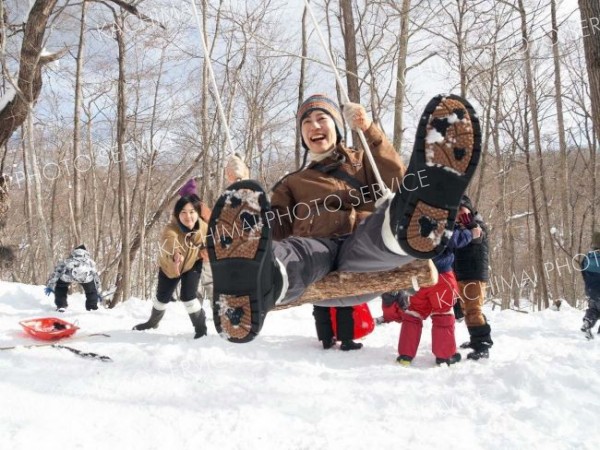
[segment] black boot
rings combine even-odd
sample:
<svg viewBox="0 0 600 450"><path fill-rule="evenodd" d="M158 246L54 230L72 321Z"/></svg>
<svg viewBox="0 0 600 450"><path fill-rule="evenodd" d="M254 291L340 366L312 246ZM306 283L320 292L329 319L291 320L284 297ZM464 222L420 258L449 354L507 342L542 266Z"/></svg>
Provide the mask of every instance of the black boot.
<svg viewBox="0 0 600 450"><path fill-rule="evenodd" d="M362 349L363 345L364 344L355 342L352 340L344 340L339 348L343 351L348 351Z"/></svg>
<svg viewBox="0 0 600 450"><path fill-rule="evenodd" d="M348 351L361 349L364 345L361 343L357 343L353 341L354 334L354 330L353 307L336 307L337 335L338 339L342 341L340 348L343 351Z"/></svg>
<svg viewBox="0 0 600 450"><path fill-rule="evenodd" d="M333 332L330 311L330 307L322 307L314 305L313 308L313 314L315 322L317 337L322 343L324 349L329 349L335 346L336 342Z"/></svg>
<svg viewBox="0 0 600 450"><path fill-rule="evenodd" d="M489 358L489 349L493 344L490 334L492 330L487 322L485 325L472 327L467 327L471 338L468 347L472 348L474 352L470 352L467 356L468 359L477 360L484 358Z"/></svg>
<svg viewBox="0 0 600 450"><path fill-rule="evenodd" d="M207 335L206 317L205 313L203 309L193 313L190 313L189 316L191 320L194 327L195 331L194 339L197 339Z"/></svg>
<svg viewBox="0 0 600 450"><path fill-rule="evenodd" d="M133 327L133 330L138 330L138 331L157 328L165 313L165 310L158 310L153 306L151 313L151 315L147 322L139 324Z"/></svg>
<svg viewBox="0 0 600 450"><path fill-rule="evenodd" d="M461 359L461 354L459 353L455 353L454 355L449 358L436 358L436 364L438 365L445 364L450 365L459 362Z"/></svg>

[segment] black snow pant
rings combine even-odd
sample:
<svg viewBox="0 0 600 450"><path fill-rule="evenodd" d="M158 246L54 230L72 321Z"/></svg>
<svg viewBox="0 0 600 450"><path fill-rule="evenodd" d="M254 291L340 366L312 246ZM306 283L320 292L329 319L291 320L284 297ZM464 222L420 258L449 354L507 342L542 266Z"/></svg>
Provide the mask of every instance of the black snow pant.
<svg viewBox="0 0 600 450"><path fill-rule="evenodd" d="M64 308L68 307L68 303L67 299L68 293L68 289L71 283L59 279L56 284L54 292L55 302L56 308ZM98 293L94 281L91 281L87 283L80 283L85 293L86 297L86 305L96 305L98 301Z"/></svg>
<svg viewBox="0 0 600 450"><path fill-rule="evenodd" d="M198 260L191 270L185 272L178 278L169 278L159 269L157 293L156 298L160 303L167 304L173 299L173 295L178 284L181 280L181 288L180 299L184 302L198 298L197 297L197 292L200 281L202 269L202 260Z"/></svg>
<svg viewBox="0 0 600 450"><path fill-rule="evenodd" d="M314 315L318 340L325 342L329 342L334 337L334 333L331 318L330 307L323 307L315 305L313 307L313 317ZM353 307L336 307L337 337L336 335L337 340L346 341L354 339L354 330Z"/></svg>
<svg viewBox="0 0 600 450"><path fill-rule="evenodd" d="M584 316L584 320L589 321L591 325L590 324L590 328L594 326L600 317L600 298L592 298L588 297L588 307L586 311Z"/></svg>

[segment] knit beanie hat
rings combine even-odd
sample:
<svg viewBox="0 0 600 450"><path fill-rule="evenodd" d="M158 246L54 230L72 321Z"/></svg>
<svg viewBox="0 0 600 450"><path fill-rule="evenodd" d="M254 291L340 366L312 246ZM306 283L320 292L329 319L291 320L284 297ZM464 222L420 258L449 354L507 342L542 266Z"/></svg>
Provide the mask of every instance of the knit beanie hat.
<svg viewBox="0 0 600 450"><path fill-rule="evenodd" d="M195 179L191 178L193 179L188 180L180 189L178 194L182 197L184 197L192 195L192 194L197 195L197 185Z"/></svg>
<svg viewBox="0 0 600 450"><path fill-rule="evenodd" d="M297 113L297 125L301 136L301 128L302 120L312 112L315 110L319 110L325 112L333 119L335 126L337 138L337 143L341 142L342 137L343 121L341 112L338 106L334 101L324 94L314 94L307 98L300 106ZM302 137L302 146L306 149L308 148Z"/></svg>
<svg viewBox="0 0 600 450"><path fill-rule="evenodd" d="M591 245L593 249L600 249L600 232L597 231L593 233L592 238L592 243Z"/></svg>
<svg viewBox="0 0 600 450"><path fill-rule="evenodd" d="M474 212L474 208L471 200L466 194L462 196L459 206L462 207L464 207L468 209L472 212Z"/></svg>

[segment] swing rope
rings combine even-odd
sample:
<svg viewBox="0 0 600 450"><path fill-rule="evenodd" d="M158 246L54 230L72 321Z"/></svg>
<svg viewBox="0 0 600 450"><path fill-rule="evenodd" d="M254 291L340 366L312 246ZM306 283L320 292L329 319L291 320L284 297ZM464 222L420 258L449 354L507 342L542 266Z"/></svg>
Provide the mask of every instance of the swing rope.
<svg viewBox="0 0 600 450"><path fill-rule="evenodd" d="M231 138L226 116L224 112L220 97L218 86L215 77L206 41L204 35L201 19L194 0L190 0L198 28L204 56L204 61L209 73L209 77L213 88L218 111L222 124L229 149L232 155L235 154L233 144Z"/></svg>
<svg viewBox="0 0 600 450"><path fill-rule="evenodd" d="M341 93L343 102L345 104L351 102L343 85L341 78L328 47L312 9L309 0L305 0L305 5L313 23L314 28L318 35L323 48L328 58L330 66L334 73ZM357 132L363 148L371 166L377 182L382 189L383 197L387 197L391 192L382 179L378 168L373 157L362 130L358 129Z"/></svg>

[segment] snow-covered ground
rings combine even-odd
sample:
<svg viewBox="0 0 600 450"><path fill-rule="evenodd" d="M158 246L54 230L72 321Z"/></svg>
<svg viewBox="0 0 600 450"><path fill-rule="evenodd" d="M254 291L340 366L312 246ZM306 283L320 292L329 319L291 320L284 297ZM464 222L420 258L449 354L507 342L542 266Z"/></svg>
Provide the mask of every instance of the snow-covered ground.
<svg viewBox="0 0 600 450"><path fill-rule="evenodd" d="M65 350L46 347L0 351L0 449L199 449L286 449L513 448L596 448L600 439L600 336L588 343L579 330L582 312L563 305L563 310L527 314L486 310L496 343L488 360L478 362L466 361L451 367L436 367L430 349L430 321L426 322L419 352L412 367L404 368L395 364L399 324L382 325L364 340L365 347L359 351L323 350L316 339L310 305L269 314L260 338L250 344L234 345L218 337L209 318L209 336L193 341L191 324L181 304L171 304L159 329L146 332L131 332L131 326L147 318L151 303L133 299L114 309L86 313L82 294L69 297L70 309L60 317L80 324L78 334L61 342L84 351L111 356L113 363L83 359ZM0 282L0 346L39 343L21 332L19 320L54 315L52 299L44 296L43 287ZM467 340L465 324L457 324L457 341ZM380 302L370 303L374 315L380 314ZM110 337L84 337L97 332L108 333Z"/></svg>

